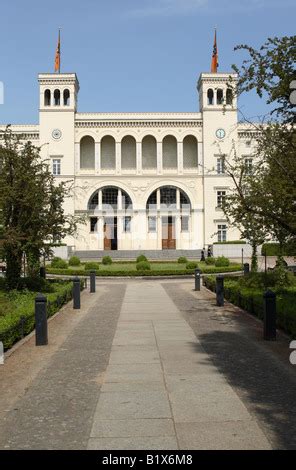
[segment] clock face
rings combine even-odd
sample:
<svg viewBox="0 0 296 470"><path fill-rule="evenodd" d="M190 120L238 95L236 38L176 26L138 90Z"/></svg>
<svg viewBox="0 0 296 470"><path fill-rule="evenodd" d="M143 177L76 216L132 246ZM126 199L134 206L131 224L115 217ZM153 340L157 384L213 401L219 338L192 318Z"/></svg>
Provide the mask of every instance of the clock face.
<svg viewBox="0 0 296 470"><path fill-rule="evenodd" d="M220 139L223 139L224 138L226 134L224 129L220 128L218 129L217 129L216 133L216 137Z"/></svg>
<svg viewBox="0 0 296 470"><path fill-rule="evenodd" d="M60 139L62 135L62 131L61 133L60 129L54 129L52 133L52 137L56 140Z"/></svg>

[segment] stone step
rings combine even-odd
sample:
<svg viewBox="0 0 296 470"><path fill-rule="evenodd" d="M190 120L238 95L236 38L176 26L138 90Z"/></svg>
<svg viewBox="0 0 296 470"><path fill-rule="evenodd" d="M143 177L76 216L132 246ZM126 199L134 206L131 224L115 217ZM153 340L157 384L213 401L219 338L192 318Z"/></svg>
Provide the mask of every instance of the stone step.
<svg viewBox="0 0 296 470"><path fill-rule="evenodd" d="M114 251L100 250L93 250L85 251L87 250L79 251L79 250L73 253L82 260L99 260L106 256L110 256L114 260L135 260L138 256L142 254L146 256L150 260L176 260L180 257L183 256L191 260L199 260L201 255L201 250L118 250Z"/></svg>

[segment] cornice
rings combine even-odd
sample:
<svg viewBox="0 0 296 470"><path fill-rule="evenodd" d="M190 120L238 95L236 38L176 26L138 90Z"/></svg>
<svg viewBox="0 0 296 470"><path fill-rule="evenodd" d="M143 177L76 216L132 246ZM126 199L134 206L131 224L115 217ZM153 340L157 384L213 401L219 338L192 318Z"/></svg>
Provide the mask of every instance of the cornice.
<svg viewBox="0 0 296 470"><path fill-rule="evenodd" d="M159 121L85 121L75 120L75 128L128 128L133 127L137 128L142 127L148 128L173 127L177 128L180 127L193 127L202 128L203 125L201 120L195 121L165 121L167 120Z"/></svg>

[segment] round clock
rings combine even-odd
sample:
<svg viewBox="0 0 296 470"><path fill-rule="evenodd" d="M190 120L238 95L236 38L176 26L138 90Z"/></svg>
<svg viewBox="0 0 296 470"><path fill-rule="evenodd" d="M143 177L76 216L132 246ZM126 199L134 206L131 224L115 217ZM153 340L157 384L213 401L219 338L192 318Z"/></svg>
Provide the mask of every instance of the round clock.
<svg viewBox="0 0 296 470"><path fill-rule="evenodd" d="M224 138L226 134L224 129L220 128L218 129L217 129L216 133L216 137L220 139L223 139Z"/></svg>
<svg viewBox="0 0 296 470"><path fill-rule="evenodd" d="M60 139L62 135L62 133L60 129L54 129L52 133L52 137L56 140Z"/></svg>

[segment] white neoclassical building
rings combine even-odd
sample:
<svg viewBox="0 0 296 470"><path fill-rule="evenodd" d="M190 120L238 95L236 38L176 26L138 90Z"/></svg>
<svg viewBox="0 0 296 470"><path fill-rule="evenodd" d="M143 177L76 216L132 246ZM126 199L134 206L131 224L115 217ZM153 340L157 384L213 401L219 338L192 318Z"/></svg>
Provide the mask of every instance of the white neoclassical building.
<svg viewBox="0 0 296 470"><path fill-rule="evenodd" d="M231 179L224 174L223 155L230 155L232 149L246 159L246 164L251 165L256 136L254 128L238 122L236 98L228 86L230 75L234 84L237 79L236 74L224 73L201 73L197 86L200 112L192 113L79 113L77 109L79 83L75 73L43 73L38 76L40 95L39 125L12 125L13 132L41 147L42 157L48 160L57 180L73 181L73 188L65 203L65 213L85 216L76 236L67 238L65 242L77 252L99 253L105 250L199 250L218 241L239 240L239 232L228 226L221 207L222 200L231 187Z"/></svg>

